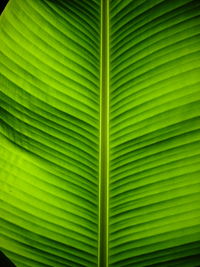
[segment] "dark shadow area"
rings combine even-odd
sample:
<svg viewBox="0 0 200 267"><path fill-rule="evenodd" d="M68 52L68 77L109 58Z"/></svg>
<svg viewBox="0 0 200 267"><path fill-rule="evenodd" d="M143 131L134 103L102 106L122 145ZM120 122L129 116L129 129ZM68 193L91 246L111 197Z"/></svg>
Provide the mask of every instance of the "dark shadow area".
<svg viewBox="0 0 200 267"><path fill-rule="evenodd" d="M13 264L0 250L0 267L15 267L17 266Z"/></svg>
<svg viewBox="0 0 200 267"><path fill-rule="evenodd" d="M149 265L149 267L175 267L173 266L180 267L184 266L193 267L200 267L200 255L195 255L191 256L183 257L179 259L175 259L170 261L166 261L155 264Z"/></svg>
<svg viewBox="0 0 200 267"><path fill-rule="evenodd" d="M9 0L1 0L0 3L0 15L2 13Z"/></svg>

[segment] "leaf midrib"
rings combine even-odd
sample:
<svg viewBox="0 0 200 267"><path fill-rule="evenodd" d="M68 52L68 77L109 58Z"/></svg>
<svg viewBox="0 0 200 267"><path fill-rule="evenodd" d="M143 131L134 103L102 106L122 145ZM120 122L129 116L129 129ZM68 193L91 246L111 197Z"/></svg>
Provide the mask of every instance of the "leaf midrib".
<svg viewBox="0 0 200 267"><path fill-rule="evenodd" d="M98 265L104 267L108 266L108 225L109 199L108 195L109 187L109 0L101 0L101 58L100 63L101 67L100 80L100 89L101 87L100 96L100 155L99 153L100 161L100 165L99 177L100 182L99 201L99 244Z"/></svg>

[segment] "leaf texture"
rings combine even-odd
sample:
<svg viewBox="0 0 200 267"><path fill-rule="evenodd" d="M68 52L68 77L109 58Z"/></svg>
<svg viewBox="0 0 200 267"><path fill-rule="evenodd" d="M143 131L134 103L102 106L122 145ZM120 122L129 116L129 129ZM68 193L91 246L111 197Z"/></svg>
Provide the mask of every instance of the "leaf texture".
<svg viewBox="0 0 200 267"><path fill-rule="evenodd" d="M200 122L199 118L200 82L200 26L200 1L110 1L111 11L110 73L111 77L110 100L110 220L109 228L110 232L110 266L199 266L200 214L200 155Z"/></svg>
<svg viewBox="0 0 200 267"><path fill-rule="evenodd" d="M98 226L98 156L99 142L98 138L99 128L99 49L100 7L98 1L56 1L12 0L1 17L1 143L1 203L0 207L1 219L1 246L6 254L19 266L97 266Z"/></svg>
<svg viewBox="0 0 200 267"><path fill-rule="evenodd" d="M0 247L3 252L17 267L66 266L72 267L141 266L171 266L192 267L199 266L200 256L200 102L200 2L196 0L122 0L54 0L10 0L0 19L0 115Z"/></svg>

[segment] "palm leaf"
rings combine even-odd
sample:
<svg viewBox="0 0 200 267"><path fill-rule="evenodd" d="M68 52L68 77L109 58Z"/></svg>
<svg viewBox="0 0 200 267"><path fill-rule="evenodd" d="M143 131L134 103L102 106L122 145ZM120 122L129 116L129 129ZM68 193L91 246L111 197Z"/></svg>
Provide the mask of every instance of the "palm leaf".
<svg viewBox="0 0 200 267"><path fill-rule="evenodd" d="M42 0L10 0L0 19L1 102L0 145L1 152L0 175L1 191L0 196L0 247L4 254L18 266L151 266L198 266L200 258L200 169L199 165L200 137L199 101L200 97L200 49L199 26L200 4L198 0L167 1L123 0L60 1Z"/></svg>

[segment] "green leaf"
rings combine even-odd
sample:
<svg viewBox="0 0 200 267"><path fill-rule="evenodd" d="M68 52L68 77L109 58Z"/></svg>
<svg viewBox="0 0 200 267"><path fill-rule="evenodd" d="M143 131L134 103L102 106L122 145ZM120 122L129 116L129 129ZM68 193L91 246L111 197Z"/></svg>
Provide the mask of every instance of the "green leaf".
<svg viewBox="0 0 200 267"><path fill-rule="evenodd" d="M200 2L196 0L176 0L172 1L156 0L81 0L10 0L0 19L0 115L0 249L17 266L50 266L54 267L69 266L115 266L173 266L194 267L199 265L200 255L200 88Z"/></svg>

